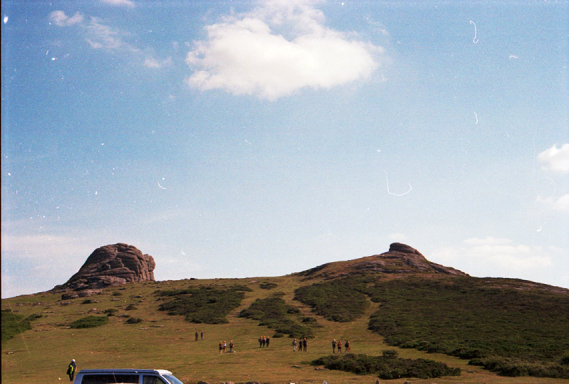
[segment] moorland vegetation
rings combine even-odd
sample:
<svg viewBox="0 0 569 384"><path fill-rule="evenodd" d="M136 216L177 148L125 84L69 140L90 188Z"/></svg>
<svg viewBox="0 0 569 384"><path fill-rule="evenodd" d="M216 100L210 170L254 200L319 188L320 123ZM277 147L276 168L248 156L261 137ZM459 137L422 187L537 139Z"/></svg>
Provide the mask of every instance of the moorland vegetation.
<svg viewBox="0 0 569 384"><path fill-rule="evenodd" d="M386 379L414 377L448 382L443 377L482 375L483 379L464 380L471 383L500 382L498 377L532 377L530 381L515 381L521 383L551 383L542 377L568 379L569 375L569 297L567 290L514 279L479 278L430 274L397 276L378 273L325 280L293 275L263 279L261 283L252 279L185 280L162 282L129 283L123 288L108 288L87 303L85 299L62 300L62 295L50 292L2 300L2 380L9 383L26 376L29 382L52 382L42 379L48 372L53 377L54 363L76 356L97 366L121 364L125 366L161 366L179 373L187 384L200 380L247 382L247 378L268 382L291 382L298 373L311 382L327 380L331 377L338 383L371 381L367 375ZM336 337L350 338L354 354L331 355L330 340ZM226 361L216 350L217 340L235 339L238 353L232 355L233 362ZM289 340L302 337L312 338L310 352L293 353ZM191 344L197 324L215 341ZM269 348L260 350L256 345L260 333L276 339ZM324 367L324 370L308 371L309 366Z"/></svg>

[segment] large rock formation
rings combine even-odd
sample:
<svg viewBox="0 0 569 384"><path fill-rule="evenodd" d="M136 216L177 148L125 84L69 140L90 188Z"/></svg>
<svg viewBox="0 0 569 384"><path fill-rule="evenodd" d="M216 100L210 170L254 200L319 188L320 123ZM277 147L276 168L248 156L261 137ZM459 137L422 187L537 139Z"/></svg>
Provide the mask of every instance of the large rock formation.
<svg viewBox="0 0 569 384"><path fill-rule="evenodd" d="M335 262L325 264L298 274L311 278L316 277L332 278L378 272L380 273L399 274L425 273L429 274L436 273L467 276L467 274L453 268L444 266L428 261L419 251L408 245L399 243L392 243L388 252L380 254L347 261Z"/></svg>
<svg viewBox="0 0 569 384"><path fill-rule="evenodd" d="M55 287L54 290L74 290L97 289L113 286L118 286L129 282L150 281L154 281L154 276L153 271L156 265L152 256L144 254L134 246L121 243L103 246L97 249L89 256L84 264L77 273L70 278L65 284Z"/></svg>

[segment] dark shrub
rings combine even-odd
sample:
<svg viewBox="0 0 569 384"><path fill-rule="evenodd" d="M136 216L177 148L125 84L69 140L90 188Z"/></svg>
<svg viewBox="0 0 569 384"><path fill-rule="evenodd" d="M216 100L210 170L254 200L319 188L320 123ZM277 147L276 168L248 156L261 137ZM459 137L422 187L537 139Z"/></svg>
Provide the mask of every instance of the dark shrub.
<svg viewBox="0 0 569 384"><path fill-rule="evenodd" d="M130 318L125 322L128 324L134 324L142 322L142 319L140 318Z"/></svg>
<svg viewBox="0 0 569 384"><path fill-rule="evenodd" d="M113 308L109 309L107 309L102 312L104 313L108 316L114 316L118 311L117 309Z"/></svg>
<svg viewBox="0 0 569 384"><path fill-rule="evenodd" d="M107 324L109 320L107 316L89 316L82 318L71 323L69 327L79 329L82 328L92 328L100 326Z"/></svg>
<svg viewBox="0 0 569 384"><path fill-rule="evenodd" d="M420 359L401 359L396 357L396 351L389 350L384 352L384 356L374 356L347 354L342 356L338 355L334 355L320 358L310 363L313 365L322 365L329 369L341 370L361 374L376 374L382 379L393 379L409 377L416 377L425 379L446 376L460 376L461 372L460 368L450 368L446 364L430 360Z"/></svg>
<svg viewBox="0 0 569 384"><path fill-rule="evenodd" d="M360 284L354 284L353 280L344 279L330 282L310 285L296 289L294 299L299 301L312 307L313 312L329 320L339 322L347 322L352 321L361 316L369 306L368 300L365 294L358 291Z"/></svg>
<svg viewBox="0 0 569 384"><path fill-rule="evenodd" d="M194 323L220 324L228 322L225 316L234 309L239 306L244 295L243 291L250 291L250 288L243 286L237 286L222 290L215 289L212 287L204 287L160 292L159 295L163 297L173 297L174 299L159 306L159 310L166 311L170 315L184 315L186 321Z"/></svg>

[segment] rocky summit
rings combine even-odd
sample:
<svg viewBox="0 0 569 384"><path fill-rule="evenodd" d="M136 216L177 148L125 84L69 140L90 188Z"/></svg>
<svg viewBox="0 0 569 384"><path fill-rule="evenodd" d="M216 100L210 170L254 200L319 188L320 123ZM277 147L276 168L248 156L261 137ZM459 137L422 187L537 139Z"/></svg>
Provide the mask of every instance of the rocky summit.
<svg viewBox="0 0 569 384"><path fill-rule="evenodd" d="M360 275L370 273L409 274L441 274L467 276L467 274L454 268L444 266L429 261L416 249L408 245L400 243L391 243L389 251L381 254L345 261L328 263L306 271L298 273L308 278L324 278L328 279L356 275Z"/></svg>
<svg viewBox="0 0 569 384"><path fill-rule="evenodd" d="M77 273L72 276L65 284L57 286L52 290L56 291L75 290L98 289L113 286L118 286L129 282L154 281L154 276L153 272L156 265L153 257L147 254L144 254L134 246L122 243L103 246L97 249L88 257L86 261Z"/></svg>

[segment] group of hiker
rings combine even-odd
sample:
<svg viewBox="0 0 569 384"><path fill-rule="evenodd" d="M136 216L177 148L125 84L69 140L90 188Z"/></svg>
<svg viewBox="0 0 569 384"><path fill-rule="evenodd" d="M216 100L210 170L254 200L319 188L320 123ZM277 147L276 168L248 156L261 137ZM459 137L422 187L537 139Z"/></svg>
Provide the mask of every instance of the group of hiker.
<svg viewBox="0 0 569 384"><path fill-rule="evenodd" d="M226 341L220 341L219 344L219 353L226 353L227 351L227 345ZM234 347L235 349L235 345L233 341L231 340L229 344L229 353L233 353L235 352Z"/></svg>
<svg viewBox="0 0 569 384"><path fill-rule="evenodd" d="M333 354L337 353L336 352L336 348L338 351L338 353L342 353L342 347L345 347L345 351L346 353L350 351L351 349L349 340L346 340L343 346L341 340L337 341L335 340L337 339L333 339L332 344Z"/></svg>
<svg viewBox="0 0 569 384"><path fill-rule="evenodd" d="M308 343L306 338L302 338L297 341L296 337L292 342L293 352L296 352L297 346L299 351L305 351L306 353L307 349Z"/></svg>
<svg viewBox="0 0 569 384"><path fill-rule="evenodd" d="M270 342L270 338L267 336L261 336L259 339L259 346L262 347L269 347Z"/></svg>
<svg viewBox="0 0 569 384"><path fill-rule="evenodd" d="M197 330L195 333L195 341L198 341L200 336L201 336L201 340L203 341L204 340L204 336L205 332L203 330L199 333Z"/></svg>

